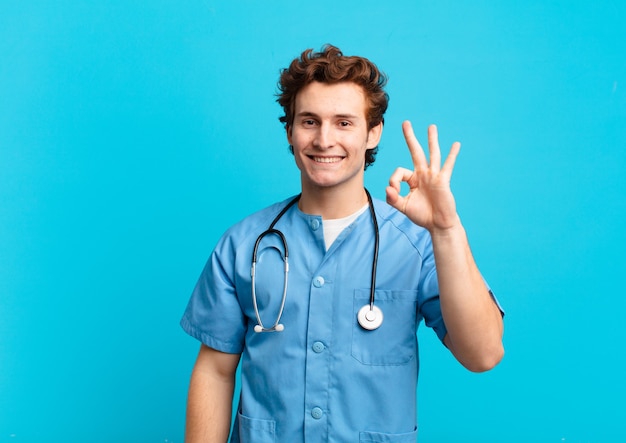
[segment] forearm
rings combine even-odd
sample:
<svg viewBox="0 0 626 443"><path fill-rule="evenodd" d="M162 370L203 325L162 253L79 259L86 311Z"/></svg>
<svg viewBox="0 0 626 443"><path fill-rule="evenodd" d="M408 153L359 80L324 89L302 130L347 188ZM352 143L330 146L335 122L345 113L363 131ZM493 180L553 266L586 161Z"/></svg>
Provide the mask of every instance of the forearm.
<svg viewBox="0 0 626 443"><path fill-rule="evenodd" d="M189 388L187 407L185 443L223 443L227 442L230 430L234 384L234 371L225 373L216 372L213 367L203 364L203 352L201 351L193 371ZM234 369L237 363L233 360ZM213 353L218 351L209 350Z"/></svg>
<svg viewBox="0 0 626 443"><path fill-rule="evenodd" d="M503 354L502 339L503 327L501 314L490 294L474 261L463 225L459 222L449 229L431 232L440 291L440 300L443 318L448 332L445 342L455 356L464 366L473 371L484 371L490 369L499 362Z"/></svg>

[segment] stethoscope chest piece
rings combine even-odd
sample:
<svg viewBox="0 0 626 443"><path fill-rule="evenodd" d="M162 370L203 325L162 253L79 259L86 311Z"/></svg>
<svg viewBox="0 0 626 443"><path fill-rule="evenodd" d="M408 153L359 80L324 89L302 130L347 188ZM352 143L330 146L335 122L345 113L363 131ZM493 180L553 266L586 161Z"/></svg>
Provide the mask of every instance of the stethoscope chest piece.
<svg viewBox="0 0 626 443"><path fill-rule="evenodd" d="M381 326L383 319L383 314L380 308L374 305L366 304L359 311L357 316L358 322L360 326L367 330L374 330Z"/></svg>

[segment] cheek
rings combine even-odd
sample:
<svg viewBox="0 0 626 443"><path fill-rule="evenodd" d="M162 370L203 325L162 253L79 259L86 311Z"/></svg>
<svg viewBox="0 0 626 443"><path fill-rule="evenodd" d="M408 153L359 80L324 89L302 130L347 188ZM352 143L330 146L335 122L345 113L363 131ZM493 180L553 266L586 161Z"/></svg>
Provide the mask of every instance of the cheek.
<svg viewBox="0 0 626 443"><path fill-rule="evenodd" d="M305 147L309 144L310 140L304 135L296 132L292 134L290 138L290 142L294 149L294 153L301 149Z"/></svg>
<svg viewBox="0 0 626 443"><path fill-rule="evenodd" d="M296 165L300 168L302 162L301 158L303 155L303 149L306 145L306 144L302 137L296 136L298 135L293 135L290 139L290 143L293 154L295 159Z"/></svg>
<svg viewBox="0 0 626 443"><path fill-rule="evenodd" d="M344 140L345 145L352 147L352 150L359 151L367 149L368 140L360 134L352 134Z"/></svg>

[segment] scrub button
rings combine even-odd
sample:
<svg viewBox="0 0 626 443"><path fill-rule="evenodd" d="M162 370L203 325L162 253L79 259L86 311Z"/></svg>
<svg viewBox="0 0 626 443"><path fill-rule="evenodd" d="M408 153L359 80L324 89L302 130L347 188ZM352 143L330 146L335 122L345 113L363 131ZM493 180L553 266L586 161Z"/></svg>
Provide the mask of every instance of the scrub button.
<svg viewBox="0 0 626 443"><path fill-rule="evenodd" d="M318 219L313 219L311 222L311 227L314 231L315 230L319 229L320 225L320 223Z"/></svg>
<svg viewBox="0 0 626 443"><path fill-rule="evenodd" d="M316 407L312 409L311 414L314 419L318 419L322 418L323 414L322 408Z"/></svg>
<svg viewBox="0 0 626 443"><path fill-rule="evenodd" d="M324 351L325 347L325 345L321 342L318 341L313 344L312 348L315 353L320 353Z"/></svg>
<svg viewBox="0 0 626 443"><path fill-rule="evenodd" d="M323 286L325 282L323 277L319 276L316 276L313 281L313 285L318 288L319 288Z"/></svg>

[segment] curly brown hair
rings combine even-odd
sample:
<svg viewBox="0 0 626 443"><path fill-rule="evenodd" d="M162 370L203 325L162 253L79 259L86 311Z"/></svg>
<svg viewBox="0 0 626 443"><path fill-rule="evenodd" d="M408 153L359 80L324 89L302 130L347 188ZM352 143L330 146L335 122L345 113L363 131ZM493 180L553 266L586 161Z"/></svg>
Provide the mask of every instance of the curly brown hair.
<svg viewBox="0 0 626 443"><path fill-rule="evenodd" d="M388 106L389 96L384 90L387 80L387 76L377 68L375 64L365 58L356 56L344 56L339 48L326 44L319 53L309 48L292 61L289 67L281 70L278 86L277 102L283 107L284 115L279 118L287 130L292 126L294 117L296 96L301 89L314 81L332 84L343 82L353 82L362 87L368 103L367 117L368 123L368 130L384 122L384 115ZM365 158L365 169L374 162L378 150L377 146L366 151ZM293 146L290 149L293 154Z"/></svg>

